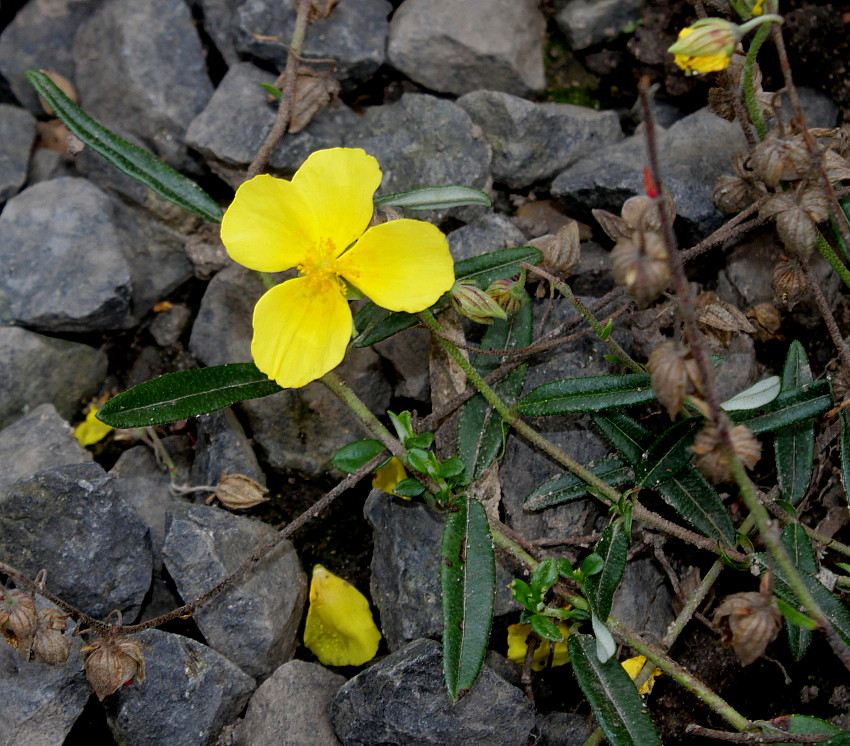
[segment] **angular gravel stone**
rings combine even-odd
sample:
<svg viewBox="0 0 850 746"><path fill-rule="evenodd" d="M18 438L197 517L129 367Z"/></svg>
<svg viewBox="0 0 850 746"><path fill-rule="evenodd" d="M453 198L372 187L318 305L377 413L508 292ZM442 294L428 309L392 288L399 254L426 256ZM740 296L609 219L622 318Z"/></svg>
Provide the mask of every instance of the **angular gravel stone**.
<svg viewBox="0 0 850 746"><path fill-rule="evenodd" d="M243 0L199 0L199 4L202 11L204 28L228 66L238 64L239 58L235 48L233 36L236 13Z"/></svg>
<svg viewBox="0 0 850 746"><path fill-rule="evenodd" d="M699 240L724 223L725 217L712 203L711 198L716 179L720 174L729 172L731 155L747 145L738 125L719 118L707 109L702 109L678 121L667 130L658 132L658 145L666 186L675 198L678 220L688 241ZM559 175L552 184L552 192L577 217L590 220L590 209L599 208L619 213L626 198L644 193L643 168L645 164L645 139L642 134L637 134L612 147L594 153L582 159Z"/></svg>
<svg viewBox="0 0 850 746"><path fill-rule="evenodd" d="M386 0L346 0L335 7L327 19L318 18L309 26L305 36L303 53L307 58L335 60L334 76L343 84L343 88L349 88L368 79L384 62L389 24L387 20L393 6ZM236 47L240 53L272 62L281 71L285 66L289 41L292 35L296 14L294 4L268 0L246 0L236 14Z"/></svg>
<svg viewBox="0 0 850 746"><path fill-rule="evenodd" d="M420 746L525 746L534 723L533 709L520 690L505 681L485 665L473 689L456 703L452 703L446 691L442 673L442 655L439 643L426 639L420 639L379 661L344 684L331 705L331 716L337 736L345 746L407 746L414 743Z"/></svg>
<svg viewBox="0 0 850 746"><path fill-rule="evenodd" d="M631 560L627 565L621 582L614 596L611 614L623 624L642 633L647 632L659 638L663 637L668 626L675 616L672 606L672 596L665 576L651 558Z"/></svg>
<svg viewBox="0 0 850 746"><path fill-rule="evenodd" d="M498 91L481 90L464 95L456 101L483 130L484 137L493 149L491 172L495 182L504 184L512 189L520 189L538 181L550 179L562 170L582 157L623 139L618 115L613 111L601 112L585 107L568 104L548 103L537 104L522 98Z"/></svg>
<svg viewBox="0 0 850 746"><path fill-rule="evenodd" d="M51 404L42 404L27 415L0 431L0 495L18 480L49 469L70 464L88 463L92 460L91 453L79 445L70 426L59 415Z"/></svg>
<svg viewBox="0 0 850 746"><path fill-rule="evenodd" d="M526 244L526 239L523 233L507 218L500 214L489 213L464 226L457 229L448 234L450 250L455 261L472 258L489 252Z"/></svg>
<svg viewBox="0 0 850 746"><path fill-rule="evenodd" d="M264 141L275 120L275 107L267 101L267 94L260 84L274 82L274 76L246 62L235 64L224 77L204 110L191 123L186 134L187 143L207 157L229 168L241 169L247 167ZM357 126L360 118L348 107L339 101L319 112L304 130L282 138L270 157L269 166L272 171L290 173L294 172L311 152L319 149L342 146L345 132Z"/></svg>
<svg viewBox="0 0 850 746"><path fill-rule="evenodd" d="M419 328L412 328L375 344L373 348L389 365L393 374L393 396L416 400L425 403L430 402L429 368L422 362L428 358L430 347L430 331Z"/></svg>
<svg viewBox="0 0 850 746"><path fill-rule="evenodd" d="M205 56L188 5L182 0L149 0L141 3L134 0L112 0L80 27L74 46L77 85L82 105L89 114L106 126L138 137L159 156L178 168L190 165L183 139L186 128L211 97L213 89L207 74Z"/></svg>
<svg viewBox="0 0 850 746"><path fill-rule="evenodd" d="M66 420L77 415L83 403L96 393L106 375L107 359L103 351L83 344L48 337L16 327L0 326L0 395L0 427L5 427L40 404L51 403Z"/></svg>
<svg viewBox="0 0 850 746"><path fill-rule="evenodd" d="M195 458L192 468L192 485L216 485L225 473L234 474L242 474L264 485L265 478L244 429L231 408L225 408L196 419L197 429L195 448Z"/></svg>
<svg viewBox="0 0 850 746"><path fill-rule="evenodd" d="M151 628L133 638L141 645L146 663L146 682L122 687L104 702L109 726L117 742L130 746L212 746L224 726L233 721L244 706L255 686L254 680L216 651L194 640Z"/></svg>
<svg viewBox="0 0 850 746"><path fill-rule="evenodd" d="M0 699L0 746L45 746L62 743L83 709L91 694L91 689L85 678L80 651L82 643L80 637L72 639L69 660L63 666L49 666L34 662L27 663L21 660L16 649L4 643L0 647L0 677L3 695ZM37 599L37 608L56 606Z"/></svg>
<svg viewBox="0 0 850 746"><path fill-rule="evenodd" d="M85 179L60 178L32 186L9 201L0 218L0 318L45 332L89 332L130 327L161 298L191 276L192 270L183 250L181 239L159 223L115 201Z"/></svg>
<svg viewBox="0 0 850 746"><path fill-rule="evenodd" d="M250 700L244 720L239 724L235 736L235 746L266 746L271 743L277 746L338 746L339 742L330 723L330 702L347 679L316 664L293 659L279 667L256 691Z"/></svg>
<svg viewBox="0 0 850 746"><path fill-rule="evenodd" d="M194 614L194 619L208 643L250 675L261 678L292 657L296 643L295 638L307 593L307 580L292 544L285 541L267 555L236 583ZM258 521L234 515L215 507L191 506L171 513L162 554L165 565L183 599L188 602L220 582L240 565L244 559L276 533L271 527Z"/></svg>
<svg viewBox="0 0 850 746"><path fill-rule="evenodd" d="M23 186L27 178L27 171L30 154L36 133L34 117L23 109L6 104L0 104L0 202L4 202Z"/></svg>
<svg viewBox="0 0 850 746"><path fill-rule="evenodd" d="M129 505L117 494L111 477L96 463L88 463L58 467L20 480L0 497L0 558L33 577L43 568L47 569L48 588L87 613L101 619L114 609L122 610L125 623L131 623L137 614L151 582L152 559L149 531Z"/></svg>
<svg viewBox="0 0 850 746"><path fill-rule="evenodd" d="M8 81L17 99L30 111L35 114L44 113L35 91L23 75L25 71L31 69L52 70L73 81L75 69L72 53L74 39L80 25L105 0L31 0L20 9L0 36L0 71Z"/></svg>
<svg viewBox="0 0 850 746"><path fill-rule="evenodd" d="M440 580L440 546L445 523L443 519L423 504L403 501L374 489L364 505L364 515L373 527L374 550L372 555L370 588L371 596L380 611L382 630L390 650L396 650L420 637L439 637L442 632L442 618ZM513 599L508 586L515 575L513 569L504 566L497 554L496 600L494 612L496 616L521 609Z"/></svg>
<svg viewBox="0 0 850 746"><path fill-rule="evenodd" d="M621 35L626 27L639 19L644 0L571 0L562 4L556 15L556 22L565 35L572 50L581 50L594 45L610 41Z"/></svg>
<svg viewBox="0 0 850 746"><path fill-rule="evenodd" d="M417 83L436 91L461 94L480 89L493 89L521 95L544 89L543 47L546 22L535 0L405 0L396 11L391 23L388 53L391 64Z"/></svg>

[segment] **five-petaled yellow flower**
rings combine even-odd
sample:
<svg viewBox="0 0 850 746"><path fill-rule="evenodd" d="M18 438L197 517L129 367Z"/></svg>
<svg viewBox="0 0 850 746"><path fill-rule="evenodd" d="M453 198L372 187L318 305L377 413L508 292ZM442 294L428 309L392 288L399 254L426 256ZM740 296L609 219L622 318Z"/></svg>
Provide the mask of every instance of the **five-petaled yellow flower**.
<svg viewBox="0 0 850 746"><path fill-rule="evenodd" d="M430 223L404 218L369 227L373 212L373 196L382 179L377 160L360 149L333 148L312 153L289 182L262 174L241 185L221 224L221 238L231 258L242 265L261 272L279 272L296 266L300 276L276 286L263 295L254 309L252 355L258 368L284 388L303 386L330 371L340 363L353 333L352 318L345 295L350 284L386 310L416 313L434 304L454 283L453 263L444 234Z"/></svg>

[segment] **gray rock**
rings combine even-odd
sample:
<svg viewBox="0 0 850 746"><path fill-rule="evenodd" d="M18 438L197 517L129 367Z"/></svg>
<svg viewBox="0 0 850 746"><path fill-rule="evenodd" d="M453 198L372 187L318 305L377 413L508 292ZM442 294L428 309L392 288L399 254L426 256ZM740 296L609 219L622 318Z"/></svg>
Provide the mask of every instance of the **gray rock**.
<svg viewBox="0 0 850 746"><path fill-rule="evenodd" d="M34 117L23 109L6 104L0 104L0 202L4 201L16 193L25 183L27 176L27 169L31 151L36 135Z"/></svg>
<svg viewBox="0 0 850 746"><path fill-rule="evenodd" d="M753 340L749 335L741 334L732 339L728 347L714 351L724 358L715 369L715 385L720 401L724 401L743 391L756 382L759 371Z"/></svg>
<svg viewBox="0 0 850 746"><path fill-rule="evenodd" d="M211 746L224 726L233 721L244 706L255 686L255 682L221 654L194 640L155 629L149 629L134 638L142 647L146 662L146 682L122 687L105 702L109 726L117 742L130 746Z"/></svg>
<svg viewBox="0 0 850 746"><path fill-rule="evenodd" d="M485 665L473 689L455 704L450 701L443 681L441 647L436 641L422 639L412 643L365 670L343 685L332 704L331 717L338 737L345 746L406 746L410 744L442 746L525 746L534 722L533 708L520 690L504 681Z"/></svg>
<svg viewBox="0 0 850 746"><path fill-rule="evenodd" d="M600 112L589 108L570 104L550 103L539 104L499 91L481 90L463 95L457 102L483 130L484 136L493 150L492 174L495 182L504 184L512 189L521 189L535 182L549 179L582 157L623 139L618 115L613 111Z"/></svg>
<svg viewBox="0 0 850 746"><path fill-rule="evenodd" d="M523 233L507 218L499 214L489 213L449 233L447 237L449 242L450 250L455 261L467 259L489 252L526 244L526 239Z"/></svg>
<svg viewBox="0 0 850 746"><path fill-rule="evenodd" d="M651 559L645 558L631 561L627 565L621 582L614 596L611 613L618 621L639 632L647 632L658 638L662 638L675 616L672 607L672 594L668 588L666 578Z"/></svg>
<svg viewBox="0 0 850 746"><path fill-rule="evenodd" d="M369 108L362 118L361 126L349 133L345 144L350 147L361 147L379 159L384 178L378 194L393 193L428 186L460 185L485 189L488 182L491 153L489 146L464 110L450 101L423 94L407 93L397 103Z"/></svg>
<svg viewBox="0 0 850 746"><path fill-rule="evenodd" d="M556 22L565 35L572 50L581 50L594 45L610 41L620 36L628 25L633 24L639 19L644 0L571 0L558 9L556 16Z"/></svg>
<svg viewBox="0 0 850 746"><path fill-rule="evenodd" d="M339 746L338 741L331 726L329 710L332 699L345 681L344 677L315 664L293 659L279 667L256 691L250 700L244 720L238 726L235 737L235 746L266 746L273 743L277 746Z"/></svg>
<svg viewBox="0 0 850 746"><path fill-rule="evenodd" d="M149 330L157 345L161 347L168 347L176 344L182 335L191 319L193 312L189 306L179 303L157 313L150 325Z"/></svg>
<svg viewBox="0 0 850 746"><path fill-rule="evenodd" d="M3 695L0 699L0 746L49 746L62 743L81 713L91 693L83 669L80 651L81 639L73 637L68 661L63 666L49 666L34 662L26 663L19 656L17 650L6 644L0 645L0 679L3 683ZM38 609L42 608L42 602L37 600Z"/></svg>
<svg viewBox="0 0 850 746"><path fill-rule="evenodd" d="M373 345L373 349L388 363L393 373L393 396L412 399L423 402L430 402L429 367L422 362L428 359L430 344L430 332L424 329L412 328Z"/></svg>
<svg viewBox="0 0 850 746"><path fill-rule="evenodd" d="M72 54L73 41L79 26L104 0L33 0L22 7L0 36L0 71L8 81L17 99L32 113L39 114L43 112L36 93L24 76L25 71L31 69L52 70L73 81L75 70Z"/></svg>
<svg viewBox="0 0 850 746"><path fill-rule="evenodd" d="M0 498L0 557L33 578L43 568L47 569L48 588L87 613L101 619L114 609L121 609L126 624L135 619L151 581L152 561L149 530L116 492L112 479L95 462L58 467L20 480Z"/></svg>
<svg viewBox="0 0 850 746"><path fill-rule="evenodd" d="M275 77L248 63L238 63L229 69L204 110L191 122L186 134L187 143L208 158L230 168L242 169L247 167L264 141L275 120L275 107L269 104L261 83L273 84ZM342 146L345 132L357 126L359 118L349 107L338 101L317 114L311 123L302 131L282 138L269 159L270 170L292 174L311 152L319 149Z"/></svg>
<svg viewBox="0 0 850 746"><path fill-rule="evenodd" d="M83 402L96 393L106 375L107 359L103 351L79 343L47 337L16 327L0 326L0 379L4 384L0 388L0 428L8 425L40 404L51 403L66 420L76 416Z"/></svg>
<svg viewBox="0 0 850 746"><path fill-rule="evenodd" d="M560 712L551 712L538 715L537 723L540 731L540 737L535 746L582 746L593 730L593 723L587 718L576 713Z"/></svg>
<svg viewBox="0 0 850 746"><path fill-rule="evenodd" d="M333 59L336 63L333 75L347 88L367 80L385 60L389 24L387 19L393 7L387 0L347 0L335 7L327 19L317 19L307 29L302 53L309 58ZM237 50L241 53L271 62L280 69L284 68L296 15L294 4L278 2L274 0L246 0L237 11L235 36Z"/></svg>
<svg viewBox="0 0 850 746"><path fill-rule="evenodd" d="M832 100L825 94L815 89L803 87L797 87L797 91L805 116L808 128L831 128L837 126L840 110ZM782 97L782 113L786 121L790 120L794 115L787 97Z"/></svg>
<svg viewBox="0 0 850 746"><path fill-rule="evenodd" d="M479 89L493 89L521 95L544 89L545 81L543 63L545 20L535 0L405 0L393 16L390 31L388 54L391 64L418 83L435 91L462 94Z"/></svg>
<svg viewBox="0 0 850 746"><path fill-rule="evenodd" d="M18 480L55 467L92 461L92 455L78 444L69 425L59 415L51 404L42 404L34 409L27 415L0 431L0 495Z"/></svg>
<svg viewBox="0 0 850 746"><path fill-rule="evenodd" d="M32 186L9 201L0 217L0 304L0 317L40 331L55 332L87 332L130 327L161 298L191 276L192 270L183 250L181 239L159 223L116 202L84 179L60 178Z"/></svg>
<svg viewBox="0 0 850 746"><path fill-rule="evenodd" d="M199 4L203 14L203 24L206 31L224 60L229 65L238 64L239 58L234 44L233 35L236 13L243 0L199 0Z"/></svg>
<svg viewBox="0 0 850 746"><path fill-rule="evenodd" d="M440 637L443 626L441 604L439 551L445 520L421 503L406 502L388 495L379 490L373 490L364 506L364 515L373 527L374 546L371 565L370 594L380 612L382 630L390 650L396 650L421 637ZM496 616L519 610L508 587L514 576L512 567L504 567L497 553L496 599L494 612Z"/></svg>
<svg viewBox="0 0 850 746"><path fill-rule="evenodd" d="M65 176L74 176L79 174L74 172L73 166L68 158L57 151L44 148L37 148L31 154L26 186L30 186L43 181L47 181Z"/></svg>
<svg viewBox="0 0 850 746"><path fill-rule="evenodd" d="M581 243L581 256L578 264L573 270L567 281L574 293L581 296L601 297L614 288L614 284L611 272L610 252L593 241L586 241Z"/></svg>
<svg viewBox="0 0 850 746"><path fill-rule="evenodd" d="M285 540L267 555L236 583L194 614L194 619L208 643L250 675L262 678L292 657L296 642L295 638L307 593L307 581L292 544ZM218 508L196 505L170 514L163 551L164 562L181 596L187 602L196 598L222 580L239 566L244 559L276 533L271 527L258 521L234 515Z"/></svg>
<svg viewBox="0 0 850 746"><path fill-rule="evenodd" d="M245 475L264 485L265 478L244 429L236 417L232 409L226 408L197 418L197 438L195 446L196 455L192 469L192 483L200 485L216 485L224 473Z"/></svg>
<svg viewBox="0 0 850 746"><path fill-rule="evenodd" d="M678 220L687 241L697 241L723 224L725 218L711 201L715 181L720 174L728 172L730 159L735 152L747 145L739 127L716 116L707 109L702 109L678 121L667 130L658 132L658 147L665 184L675 198ZM591 209L596 208L617 212L628 197L644 193L643 170L645 163L645 138L639 133L618 144L582 159L559 175L552 184L552 192L575 216L589 219Z"/></svg>
<svg viewBox="0 0 850 746"><path fill-rule="evenodd" d="M182 0L151 0L141 3L130 0L112 0L81 26L74 44L76 79L82 107L105 126L137 136L159 156L178 168L190 165L183 137L190 122L204 107L212 94L212 86L207 74L204 54L188 5Z"/></svg>

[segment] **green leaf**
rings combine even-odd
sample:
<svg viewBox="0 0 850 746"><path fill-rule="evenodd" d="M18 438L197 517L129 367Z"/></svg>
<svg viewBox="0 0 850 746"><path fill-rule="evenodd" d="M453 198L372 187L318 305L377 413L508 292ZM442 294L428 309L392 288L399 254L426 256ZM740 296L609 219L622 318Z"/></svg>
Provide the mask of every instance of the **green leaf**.
<svg viewBox="0 0 850 746"><path fill-rule="evenodd" d="M839 438L839 444L842 482L845 492L845 497L850 499L850 415L845 407L840 412L841 422L841 430Z"/></svg>
<svg viewBox="0 0 850 746"><path fill-rule="evenodd" d="M503 420L481 394L476 394L464 404L459 415L456 433L458 455L465 463L467 479L473 481L478 480L503 449L505 433ZM482 349L517 349L528 346L532 340L532 304L526 304L516 314L505 320L497 319L487 330L481 344ZM521 393L528 365L523 364L498 381L493 387L498 396L510 407ZM486 375L500 365L502 358L479 355L472 362L480 374Z"/></svg>
<svg viewBox="0 0 850 746"><path fill-rule="evenodd" d="M215 223L221 222L223 213L218 204L192 181L183 176L149 153L119 137L93 119L62 92L44 72L29 69L25 74L30 83L55 111L57 116L75 136L121 171L141 182L161 196L205 219Z"/></svg>
<svg viewBox="0 0 850 746"><path fill-rule="evenodd" d="M492 206L492 201L486 193L478 189L460 186L445 186L441 187L428 187L376 197L374 201L375 205L398 207L414 210L430 210L445 209L473 205L488 207Z"/></svg>
<svg viewBox="0 0 850 746"><path fill-rule="evenodd" d="M464 462L459 458L454 457L441 462L438 474L440 478L448 479L455 477L463 473L465 468Z"/></svg>
<svg viewBox="0 0 850 746"><path fill-rule="evenodd" d="M408 461L410 466L415 470L422 473L429 473L429 468L431 464L430 452L417 448L413 448L408 451Z"/></svg>
<svg viewBox="0 0 850 746"><path fill-rule="evenodd" d="M783 531L781 537L782 542L792 561L799 571L813 575L818 572L818 564L809 538L802 526L796 523L791 523ZM805 620L810 619L790 605L787 609L780 607L786 621L786 629L788 638L789 648L795 660L800 660L805 656L812 639L811 627L795 618L795 614Z"/></svg>
<svg viewBox="0 0 850 746"><path fill-rule="evenodd" d="M551 558L544 559L534 572L532 576L530 584L531 590L537 600L541 600L558 578L558 570L555 561Z"/></svg>
<svg viewBox="0 0 850 746"><path fill-rule="evenodd" d="M778 376L773 376L756 383L744 391L739 393L720 405L726 412L756 409L764 406L774 400L780 392L782 384Z"/></svg>
<svg viewBox="0 0 850 746"><path fill-rule="evenodd" d="M613 657L616 651L616 642L607 627L595 614L591 613L591 623L596 641L596 653L598 661L603 664L608 660Z"/></svg>
<svg viewBox="0 0 850 746"><path fill-rule="evenodd" d="M505 249L466 259L455 263L455 276L457 280L473 280L481 289L486 289L494 280L512 277L520 272L520 262L538 264L542 258L540 250L533 247L524 246ZM399 312L393 312L375 305L370 300L354 315L354 327L359 332L353 343L353 347L364 347L372 345L419 323L415 315ZM434 306L435 311L441 310L449 304L449 297L446 293Z"/></svg>
<svg viewBox="0 0 850 746"><path fill-rule="evenodd" d="M441 576L443 623L443 659L444 677L451 700L456 701L471 689L481 669L487 651L493 612L495 591L495 556L486 513L481 503L462 495L455 504L456 511L448 514L443 535L441 555Z"/></svg>
<svg viewBox="0 0 850 746"><path fill-rule="evenodd" d="M674 476L657 484L653 488L679 515L703 535L731 547L735 546L735 530L728 512L716 491L694 467L687 466Z"/></svg>
<svg viewBox="0 0 850 746"><path fill-rule="evenodd" d="M651 445L635 471L636 484L651 487L664 480L673 477L683 468L689 464L692 454L691 447L696 431L704 422L703 418L693 417L676 422L665 430Z"/></svg>
<svg viewBox="0 0 850 746"><path fill-rule="evenodd" d="M592 553L583 560L581 564L581 572L586 578L601 573L605 566L605 560L598 554Z"/></svg>
<svg viewBox="0 0 850 746"><path fill-rule="evenodd" d="M644 453L652 442L652 435L650 431L631 418L621 413L615 412L611 412L592 416L592 421L601 432L610 445L620 454L631 467L636 469L641 465Z"/></svg>
<svg viewBox="0 0 850 746"><path fill-rule="evenodd" d="M425 486L415 478L406 478L397 484L393 489L393 493L401 497L417 497L425 492Z"/></svg>
<svg viewBox="0 0 850 746"><path fill-rule="evenodd" d="M602 571L585 579L584 586L588 600L595 615L603 622L609 617L614 594L622 578L626 565L628 542L621 521L617 521L607 526L594 552L602 558L604 565Z"/></svg>
<svg viewBox="0 0 850 746"><path fill-rule="evenodd" d="M842 734L840 737L848 734L829 722L816 717L795 714L783 716L771 719L769 723L761 726L761 730L765 733L775 734L778 732L798 735L819 734L827 735ZM794 746L790 741L776 744L776 746ZM834 739L829 739L818 742L822 744L836 743ZM844 746L847 746L850 741L844 741Z"/></svg>
<svg viewBox="0 0 850 746"><path fill-rule="evenodd" d="M516 410L519 414L527 416L537 416L558 415L581 412L596 412L646 403L653 400L655 396L650 384L650 377L646 374L625 374L563 379L539 386L533 389L520 400L516 406Z"/></svg>
<svg viewBox="0 0 850 746"><path fill-rule="evenodd" d="M574 632L567 639L568 650L576 678L591 707L597 722L611 746L660 746L661 742L637 689L618 660L613 657L601 664L596 655L594 637Z"/></svg>
<svg viewBox="0 0 850 746"><path fill-rule="evenodd" d="M135 428L169 423L212 412L244 400L268 396L283 390L277 384L259 371L253 363L241 363L170 373L143 383L111 399L99 409L97 416L102 422L117 428Z"/></svg>
<svg viewBox="0 0 850 746"><path fill-rule="evenodd" d="M801 422L807 421L829 410L833 405L829 381L824 380L802 385L789 391L784 391L770 404L766 408L766 412L758 416L742 417L742 413L732 413L732 419L738 424L744 424L755 434L769 432Z"/></svg>
<svg viewBox="0 0 850 746"><path fill-rule="evenodd" d="M557 643L563 641L563 635L554 622L542 615L538 614L534 614L530 620L530 625L535 633L544 640Z"/></svg>
<svg viewBox="0 0 850 746"><path fill-rule="evenodd" d="M790 503L795 504L805 496L811 477L813 465L815 437L813 421L798 423L776 431L774 438L774 447L778 481L783 495ZM782 391L789 391L807 384L813 380L806 353L800 342L794 340L789 347L784 366L782 380Z"/></svg>
<svg viewBox="0 0 850 746"><path fill-rule="evenodd" d="M280 100L282 96L282 91L273 85L266 83L260 83L260 85L265 91L276 99Z"/></svg>
<svg viewBox="0 0 850 746"><path fill-rule="evenodd" d="M808 631L816 629L818 625L816 620L804 614L780 598L775 596L776 603L779 609L787 621L791 623L795 626L801 627L804 631Z"/></svg>
<svg viewBox="0 0 850 746"><path fill-rule="evenodd" d="M379 454L386 449L380 441L373 439L366 439L350 443L339 449L332 458L332 463L338 470L348 474L352 474Z"/></svg>
<svg viewBox="0 0 850 746"><path fill-rule="evenodd" d="M524 511L537 511L576 500L586 498L588 494L585 482L571 473L567 472L556 476L546 481L524 499ZM610 486L616 488L633 481L633 471L614 455L610 455L593 464L587 466L588 470Z"/></svg>

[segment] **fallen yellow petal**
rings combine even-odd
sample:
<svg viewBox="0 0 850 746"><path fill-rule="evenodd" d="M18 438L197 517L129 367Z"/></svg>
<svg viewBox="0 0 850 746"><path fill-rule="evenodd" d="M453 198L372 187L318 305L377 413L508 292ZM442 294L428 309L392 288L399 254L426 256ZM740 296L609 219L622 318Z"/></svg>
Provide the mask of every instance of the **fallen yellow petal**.
<svg viewBox="0 0 850 746"><path fill-rule="evenodd" d="M383 491L389 494L395 494L393 490L399 482L407 478L407 475L403 465L398 458L392 457L389 461L377 470L374 475L372 482L372 487Z"/></svg>
<svg viewBox="0 0 850 746"><path fill-rule="evenodd" d="M76 426L74 430L74 435L82 447L85 447L97 443L109 434L114 428L102 422L96 418L98 409L93 407L88 411L85 421Z"/></svg>
<svg viewBox="0 0 850 746"><path fill-rule="evenodd" d="M508 660L523 666L528 646L528 639L532 632L531 626L527 624L513 624L508 627L507 635L508 643ZM563 622L556 622L557 626L564 638L562 641L554 644L554 651L551 664L552 667L563 665L569 662L569 655L567 650L566 639L569 633L567 625ZM534 652L532 660L532 669L538 671L548 666L550 651L550 642L541 640Z"/></svg>
<svg viewBox="0 0 850 746"><path fill-rule="evenodd" d="M632 680L635 680L641 671L647 659L643 656L636 656L622 662L622 665ZM661 668L655 668L647 681L639 688L639 694L644 695L652 691L656 677L662 674Z"/></svg>
<svg viewBox="0 0 850 746"><path fill-rule="evenodd" d="M368 600L351 584L330 572L320 565L316 565L313 570L309 599L309 605L304 633L304 643L317 657L322 664L339 666L360 665L372 659L376 654L381 637L372 617Z"/></svg>

